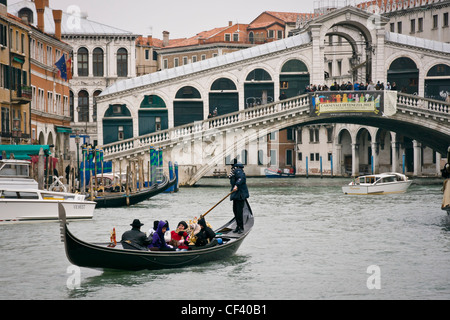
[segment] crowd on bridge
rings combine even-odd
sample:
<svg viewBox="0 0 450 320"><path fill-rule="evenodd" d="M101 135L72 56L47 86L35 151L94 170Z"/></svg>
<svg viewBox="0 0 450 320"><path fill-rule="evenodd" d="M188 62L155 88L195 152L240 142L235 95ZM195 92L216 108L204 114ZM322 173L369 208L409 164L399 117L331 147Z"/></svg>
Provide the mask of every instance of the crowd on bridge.
<svg viewBox="0 0 450 320"><path fill-rule="evenodd" d="M382 90L390 90L399 91L395 82L391 84L387 81L386 85L382 82L378 81L375 85L372 81L364 83L365 82L355 82L353 83L349 81L347 82L343 82L340 85L335 81L329 88L326 84L322 85L311 84L306 87L304 92L307 93L319 91L356 91L365 90L369 91ZM402 92L407 89L403 88Z"/></svg>

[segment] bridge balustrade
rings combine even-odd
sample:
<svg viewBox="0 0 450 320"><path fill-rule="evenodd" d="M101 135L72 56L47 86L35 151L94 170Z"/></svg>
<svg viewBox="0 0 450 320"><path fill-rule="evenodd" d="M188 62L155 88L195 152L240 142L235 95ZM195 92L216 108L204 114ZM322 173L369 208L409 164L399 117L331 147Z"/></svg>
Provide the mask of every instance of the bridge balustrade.
<svg viewBox="0 0 450 320"><path fill-rule="evenodd" d="M121 141L116 142L103 146L105 160L110 160L115 158L127 156L134 153L144 152L148 151L150 146L155 146L162 147L177 143L187 137L192 137L201 136L209 130L225 130L233 128L237 128L259 122L265 119L269 120L290 112L309 112L310 106L310 95L306 94L300 96L260 106L253 107L233 113L215 117L189 124ZM448 116L450 104L445 102L403 93L398 93L397 98L397 105L407 109L415 110L419 109Z"/></svg>

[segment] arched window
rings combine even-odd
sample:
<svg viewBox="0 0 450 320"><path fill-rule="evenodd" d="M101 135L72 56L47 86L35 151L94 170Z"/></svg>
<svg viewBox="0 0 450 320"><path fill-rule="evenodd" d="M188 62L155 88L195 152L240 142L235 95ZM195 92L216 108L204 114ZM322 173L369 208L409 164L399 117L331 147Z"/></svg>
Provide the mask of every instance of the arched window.
<svg viewBox="0 0 450 320"><path fill-rule="evenodd" d="M249 42L252 44L254 44L255 39L254 38L254 34L252 30L249 34Z"/></svg>
<svg viewBox="0 0 450 320"><path fill-rule="evenodd" d="M78 113L78 121L81 122L89 122L89 95L87 91L83 90L78 93L78 105L77 109Z"/></svg>
<svg viewBox="0 0 450 320"><path fill-rule="evenodd" d="M122 48L120 48L117 52L117 75L120 77L127 77L128 75L128 53L126 49Z"/></svg>
<svg viewBox="0 0 450 320"><path fill-rule="evenodd" d="M100 48L96 48L93 52L93 75L96 77L103 77L104 75L104 54L102 49Z"/></svg>
<svg viewBox="0 0 450 320"><path fill-rule="evenodd" d="M85 48L80 48L77 53L78 72L78 76L88 76L89 74L89 67L88 69L89 63L89 57L88 50Z"/></svg>

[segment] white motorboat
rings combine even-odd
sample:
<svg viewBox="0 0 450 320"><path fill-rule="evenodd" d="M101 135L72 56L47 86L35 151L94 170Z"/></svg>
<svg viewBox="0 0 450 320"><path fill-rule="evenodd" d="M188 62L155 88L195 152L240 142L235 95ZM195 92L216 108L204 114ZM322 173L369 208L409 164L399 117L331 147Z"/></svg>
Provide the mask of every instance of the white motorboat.
<svg viewBox="0 0 450 320"><path fill-rule="evenodd" d="M36 181L29 177L29 170L30 162L21 160L0 160L0 223L4 222L44 220L58 220L58 203L62 203L67 213L68 219L92 219L96 202L86 200L85 195L72 193L40 190Z"/></svg>
<svg viewBox="0 0 450 320"><path fill-rule="evenodd" d="M408 179L407 175L391 172L387 173L368 175L358 177L351 182L347 185L342 187L343 194L362 195L403 193L405 193L413 181Z"/></svg>

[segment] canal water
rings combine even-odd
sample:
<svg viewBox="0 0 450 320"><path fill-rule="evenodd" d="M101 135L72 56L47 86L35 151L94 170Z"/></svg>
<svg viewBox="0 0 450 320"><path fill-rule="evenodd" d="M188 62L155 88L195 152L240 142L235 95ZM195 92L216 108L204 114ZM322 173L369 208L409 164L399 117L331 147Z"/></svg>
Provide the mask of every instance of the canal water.
<svg viewBox="0 0 450 320"><path fill-rule="evenodd" d="M311 178L279 179L249 178L250 203L255 216L255 226L235 256L223 261L175 270L126 272L122 271L101 271L84 268L73 268L65 256L64 246L60 241L59 226L56 222L0 225L0 299L81 299L98 300L135 299L170 300L174 299L217 300L369 299L450 299L450 218L440 209L442 198L442 181L423 179L413 184L406 194L379 196L349 196L341 193L341 186L350 181L342 178ZM108 242L112 228L116 229L118 240L123 232L130 229L130 224L136 217L146 224L141 229L147 232L154 220L165 219L173 227L181 220L195 217L204 213L229 192L228 179L202 179L195 188L181 188L179 193L159 195L131 208L97 209L93 220L71 222L69 227L76 236L89 242ZM219 227L232 218L232 204L228 199L206 216L208 221L213 227Z"/></svg>

